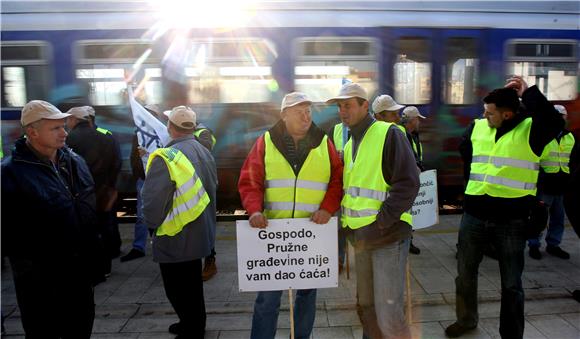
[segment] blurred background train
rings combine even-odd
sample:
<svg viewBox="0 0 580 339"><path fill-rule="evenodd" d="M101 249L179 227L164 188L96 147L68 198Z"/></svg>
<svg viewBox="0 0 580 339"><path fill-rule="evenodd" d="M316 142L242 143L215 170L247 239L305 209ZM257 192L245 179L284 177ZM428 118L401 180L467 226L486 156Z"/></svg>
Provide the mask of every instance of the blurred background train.
<svg viewBox="0 0 580 339"><path fill-rule="evenodd" d="M123 197L134 197L134 184L128 159L135 129L126 98L126 78L133 86L142 104L158 104L164 110L179 104L191 105L201 120L216 134L217 142L214 151L219 173L218 210L229 211L241 208L237 191L239 170L255 139L277 121L280 101L284 94L294 90L305 92L314 100L313 120L326 130L339 121L336 107L324 105L325 100L334 95L345 81L357 82L364 86L372 99L381 94L391 94L400 104L417 106L426 117L421 126L425 165L438 171L440 203L457 204L461 199L463 188L462 165L457 149L464 127L483 112L481 98L491 89L502 86L510 74L522 74L530 85L537 85L549 100L567 107L573 131L580 137L579 67L580 1L566 1L241 1L208 0L200 1L157 0L149 1L5 1L1 2L2 146L6 155L21 132L19 124L20 108L30 99L59 101L68 96L84 96L97 111L97 124L110 130L120 140L124 162L119 187Z"/></svg>

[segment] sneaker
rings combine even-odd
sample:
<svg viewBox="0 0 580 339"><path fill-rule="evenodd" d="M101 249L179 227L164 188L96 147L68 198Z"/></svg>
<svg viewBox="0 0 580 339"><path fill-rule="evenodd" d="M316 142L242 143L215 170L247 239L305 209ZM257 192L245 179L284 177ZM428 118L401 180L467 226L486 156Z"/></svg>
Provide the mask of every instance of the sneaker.
<svg viewBox="0 0 580 339"><path fill-rule="evenodd" d="M127 255L121 257L120 260L121 262L125 262L130 261L135 259L140 258L145 256L145 253L139 250L133 248Z"/></svg>
<svg viewBox="0 0 580 339"><path fill-rule="evenodd" d="M421 250L413 244L412 240L410 243L409 252L416 255L420 254Z"/></svg>
<svg viewBox="0 0 580 339"><path fill-rule="evenodd" d="M454 338L459 337L468 332L476 328L476 326L470 327L465 327L455 322L446 328L445 331L446 336L450 338Z"/></svg>
<svg viewBox="0 0 580 339"><path fill-rule="evenodd" d="M562 259L569 259L570 257L569 253L563 250L558 246L552 246L548 245L546 248L546 252L552 255Z"/></svg>
<svg viewBox="0 0 580 339"><path fill-rule="evenodd" d="M168 329L169 333L177 335L180 334L181 330L181 326L179 322L176 323L172 324L171 324Z"/></svg>
<svg viewBox="0 0 580 339"><path fill-rule="evenodd" d="M542 257L542 255L539 249L539 247L530 247L529 250L529 256L534 259L536 260L540 260Z"/></svg>
<svg viewBox="0 0 580 339"><path fill-rule="evenodd" d="M202 273L202 277L203 281L206 281L210 279L217 273L217 269L215 261L215 257L207 257L205 260L204 267Z"/></svg>

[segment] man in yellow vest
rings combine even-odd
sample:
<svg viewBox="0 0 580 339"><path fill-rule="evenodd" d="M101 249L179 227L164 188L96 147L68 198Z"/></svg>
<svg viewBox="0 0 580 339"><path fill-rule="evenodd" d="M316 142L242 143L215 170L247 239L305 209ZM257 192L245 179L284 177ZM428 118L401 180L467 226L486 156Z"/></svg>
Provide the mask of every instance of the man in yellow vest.
<svg viewBox="0 0 580 339"><path fill-rule="evenodd" d="M420 119L425 119L426 117L421 114L417 107L413 106L407 106L403 111L401 117L401 125L405 127L406 133L407 138L411 144L416 161L417 165L421 171L424 171L423 158L423 152L422 143L420 142L419 133Z"/></svg>
<svg viewBox="0 0 580 339"><path fill-rule="evenodd" d="M249 222L252 227L261 228L267 227L269 219L294 218L309 218L316 224L326 224L334 212L338 210L342 193L342 165L334 147L323 131L312 122L311 109L311 102L304 93L294 92L286 95L281 104L281 120L256 141L241 170L239 182L239 190L243 205L250 217ZM273 339L276 333L280 302L282 291L263 291L258 293L254 306L251 339ZM316 289L297 290L294 312L296 338L305 339L310 337L314 323L316 308Z"/></svg>
<svg viewBox="0 0 580 339"><path fill-rule="evenodd" d="M562 259L570 259L570 254L559 247L563 235L565 214L563 202L563 195L570 179L570 171L569 164L572 151L576 144L574 136L571 132L564 128L555 139L550 142L545 148L540 159L540 165L541 169L538 181L538 197L549 207L549 225L545 240L547 244L546 248L546 252ZM542 256L540 250L542 234L528 240L529 252L529 256L534 259L540 260ZM565 121L567 121L567 112L564 106L560 105L555 105L556 110L560 113Z"/></svg>
<svg viewBox="0 0 580 339"><path fill-rule="evenodd" d="M204 338L206 318L202 276L202 259L209 254L214 245L215 238L213 225L216 217L216 196L217 174L215 161L209 151L195 140L193 133L196 121L196 113L184 106L174 107L169 116L167 127L171 140L165 148L159 148L149 156L142 192L144 221L148 228L154 230L152 251L154 261L159 263L166 294L180 320L169 327L169 333L178 334L177 338Z"/></svg>
<svg viewBox="0 0 580 339"><path fill-rule="evenodd" d="M456 280L456 309L457 321L445 329L447 337L458 337L475 328L478 323L477 296L478 269L485 247L492 243L496 249L500 270L502 290L499 331L502 338L522 338L524 330L524 294L521 277L524 266L524 253L529 214L535 199L540 157L544 148L562 130L563 120L535 85L528 89L526 83L519 75L509 79L505 87L493 91L484 98L484 119L478 119L469 126L460 145L460 151L465 164L470 166L466 171L467 184L464 201L464 212L458 236L458 276ZM525 106L526 111L520 108L519 96Z"/></svg>
<svg viewBox="0 0 580 339"><path fill-rule="evenodd" d="M343 156L344 146L350 138L350 132L348 128L344 123L340 122L332 127L330 131L328 132L328 136L334 145L338 153L340 159L343 161ZM348 248L347 245L347 233L342 227L341 220L339 220L337 224L338 230L338 251L339 273L340 275L342 273L346 264L346 256Z"/></svg>
<svg viewBox="0 0 580 339"><path fill-rule="evenodd" d="M406 136L409 141L409 144L413 149L416 160L417 158L417 152L414 151L414 145L411 136L402 122L402 118L399 114L400 109L404 108L405 106L398 104L390 95L379 95L373 102L372 107L374 114L376 120L395 124ZM418 255L421 251L413 242L413 237L411 237L409 248L410 253ZM422 164L420 167L417 161L418 168L423 171Z"/></svg>
<svg viewBox="0 0 580 339"><path fill-rule="evenodd" d="M398 104L390 95L380 95L373 101L372 106L372 111L373 109L375 119L381 121L393 123L399 125L401 118L399 114L400 110L406 106Z"/></svg>
<svg viewBox="0 0 580 339"><path fill-rule="evenodd" d="M356 259L358 309L365 338L411 338L410 331L405 317L404 304L405 269L409 250L409 241L411 234L411 215L407 212L411 207L419 188L419 173L411 150L405 136L396 125L375 120L369 113L369 104L366 91L356 83L344 84L337 96L327 101L328 104L336 104L342 121L350 128L351 136L344 149L343 198L341 203L343 227L347 228L354 232Z"/></svg>

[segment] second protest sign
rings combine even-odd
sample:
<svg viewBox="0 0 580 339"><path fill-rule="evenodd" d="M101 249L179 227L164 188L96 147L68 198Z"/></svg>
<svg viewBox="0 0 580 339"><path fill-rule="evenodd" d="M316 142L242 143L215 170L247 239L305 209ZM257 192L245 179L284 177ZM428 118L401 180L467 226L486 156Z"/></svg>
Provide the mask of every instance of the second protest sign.
<svg viewBox="0 0 580 339"><path fill-rule="evenodd" d="M307 219L274 219L268 220L268 227L263 229L252 228L246 220L236 222L237 232L238 269L239 290L243 292L294 289L325 288L338 287L337 228L337 219L333 218L325 225L314 224Z"/></svg>

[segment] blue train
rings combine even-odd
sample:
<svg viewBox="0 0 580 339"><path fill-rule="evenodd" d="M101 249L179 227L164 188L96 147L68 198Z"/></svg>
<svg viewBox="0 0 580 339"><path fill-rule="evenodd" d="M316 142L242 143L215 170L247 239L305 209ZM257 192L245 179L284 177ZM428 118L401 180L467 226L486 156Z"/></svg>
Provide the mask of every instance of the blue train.
<svg viewBox="0 0 580 339"><path fill-rule="evenodd" d="M113 132L121 143L124 161L119 190L128 197L135 191L128 160L134 128L126 97L127 80L143 104L159 104L164 110L183 103L193 106L201 121L214 131L218 140L214 151L219 173L218 210L240 209L237 187L239 169L255 139L277 120L280 100L285 93L296 90L309 94L315 100L313 118L320 127L329 128L338 121L336 108L324 105L325 100L336 93L344 81L357 81L374 97L387 92L401 104L417 106L426 119L421 127L426 167L438 169L440 201L456 201L461 198L463 179L457 145L465 126L482 112L481 97L489 90L502 85L509 74L523 75L529 84L537 84L550 100L567 106L575 133L580 132L579 71L580 3L576 1L339 1L171 1L85 1L2 1L2 87L2 148L7 155L13 142L21 133L18 121L22 105L30 99L57 100L81 88L97 111L97 123Z"/></svg>

